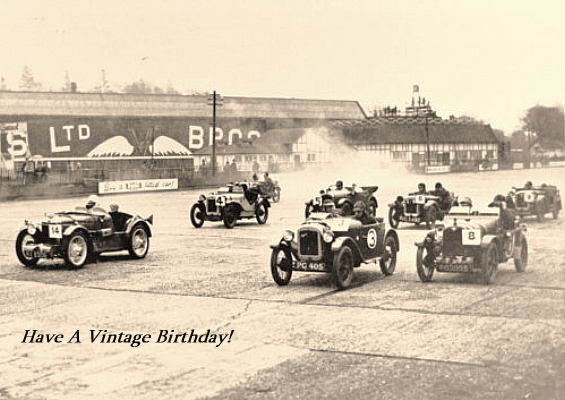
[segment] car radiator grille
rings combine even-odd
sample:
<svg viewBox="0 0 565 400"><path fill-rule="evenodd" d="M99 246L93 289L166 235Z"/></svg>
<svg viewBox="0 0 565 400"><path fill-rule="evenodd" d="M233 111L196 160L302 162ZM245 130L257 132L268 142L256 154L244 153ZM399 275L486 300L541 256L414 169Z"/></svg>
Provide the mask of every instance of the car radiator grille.
<svg viewBox="0 0 565 400"><path fill-rule="evenodd" d="M414 214L418 213L418 205L412 202L407 202L405 205L405 212L409 214Z"/></svg>
<svg viewBox="0 0 565 400"><path fill-rule="evenodd" d="M321 255L321 240L320 236L318 232L314 230L299 230L298 251L301 256L314 256Z"/></svg>
<svg viewBox="0 0 565 400"><path fill-rule="evenodd" d="M207 211L210 212L217 212L216 202L215 199L208 199L207 204Z"/></svg>
<svg viewBox="0 0 565 400"><path fill-rule="evenodd" d="M462 245L462 229L452 228L446 228L443 233L443 254L446 256L465 256L470 254L471 250Z"/></svg>

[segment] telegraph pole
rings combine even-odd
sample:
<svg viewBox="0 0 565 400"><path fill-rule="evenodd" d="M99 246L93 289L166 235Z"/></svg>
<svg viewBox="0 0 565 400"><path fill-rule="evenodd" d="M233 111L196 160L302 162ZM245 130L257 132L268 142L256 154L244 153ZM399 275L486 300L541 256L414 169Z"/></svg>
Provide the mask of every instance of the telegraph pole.
<svg viewBox="0 0 565 400"><path fill-rule="evenodd" d="M212 160L212 176L215 176L216 172L216 107L223 105L223 100L219 94L217 94L214 90L212 96L208 98L208 105L212 105L212 109L213 113L212 118Z"/></svg>

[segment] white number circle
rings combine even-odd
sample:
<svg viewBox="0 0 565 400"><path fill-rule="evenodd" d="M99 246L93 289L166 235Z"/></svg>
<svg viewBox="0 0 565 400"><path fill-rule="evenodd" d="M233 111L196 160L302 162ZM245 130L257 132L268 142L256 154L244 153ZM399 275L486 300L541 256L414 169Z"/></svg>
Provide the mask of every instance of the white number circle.
<svg viewBox="0 0 565 400"><path fill-rule="evenodd" d="M367 240L367 244L369 248L374 249L377 245L377 234L375 229L371 229L368 231Z"/></svg>

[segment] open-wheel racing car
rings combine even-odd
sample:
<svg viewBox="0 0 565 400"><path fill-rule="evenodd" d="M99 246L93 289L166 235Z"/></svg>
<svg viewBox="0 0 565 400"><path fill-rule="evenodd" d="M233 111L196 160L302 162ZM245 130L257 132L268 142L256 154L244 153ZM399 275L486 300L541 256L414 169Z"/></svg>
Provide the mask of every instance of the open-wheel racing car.
<svg viewBox="0 0 565 400"><path fill-rule="evenodd" d="M442 203L441 198L428 192L427 194L410 194L406 196L398 196L393 203L389 204L389 211L388 216L391 227L397 228L401 222L405 222L414 223L418 225L424 221L428 229L432 229L437 221L443 221L444 217L449 213L452 207L458 205L458 201L454 194L450 192L450 198L447 204Z"/></svg>
<svg viewBox="0 0 565 400"><path fill-rule="evenodd" d="M378 186L346 187L339 188L333 185L328 188L320 190L319 194L314 197L306 203L305 212L305 218L309 217L311 213L318 213L323 211L324 200L332 200L336 209L344 216L352 216L354 204L358 201L362 201L374 216L379 205L377 199L373 194L378 190Z"/></svg>
<svg viewBox="0 0 565 400"><path fill-rule="evenodd" d="M544 220L545 214L551 213L554 219L558 218L559 213L562 208L560 193L556 186L552 185L540 185L542 186L527 188L526 187L518 188L514 187L511 194L516 214L522 217L535 215L540 223Z"/></svg>
<svg viewBox="0 0 565 400"><path fill-rule="evenodd" d="M274 203L278 203L281 198L281 188L277 181L270 182L263 180L259 180L254 183L258 189L259 193L264 197L271 199Z"/></svg>
<svg viewBox="0 0 565 400"><path fill-rule="evenodd" d="M293 271L318 272L331 273L336 284L341 290L347 288L352 281L354 268L359 266L363 263L370 263L379 261L382 274L391 275L395 270L397 258L397 253L400 249L398 234L392 229L386 230L384 221L378 218L376 223L363 225L360 221L332 214L316 213L300 225L296 231L288 230L283 233L282 238L277 238L270 246L272 250L271 261L271 271L274 281L279 285L287 285L290 281Z"/></svg>
<svg viewBox="0 0 565 400"><path fill-rule="evenodd" d="M225 227L230 229L235 226L237 220L255 218L259 224L266 224L268 217L270 204L268 198L261 195L259 191L247 182L240 182L222 187L208 195L200 195L198 201L190 208L190 218L192 225L196 228L202 227L205 221L223 221Z"/></svg>
<svg viewBox="0 0 565 400"><path fill-rule="evenodd" d="M439 224L427 233L424 240L415 243L417 248L416 265L419 277L422 282L430 282L435 270L442 272L471 273L480 281L485 284L489 284L493 282L496 276L499 263L503 263L512 258L517 272L525 271L528 259L528 245L525 233L525 225L518 226L518 220L504 222L500 214L501 210L481 213L474 211L466 215L459 213L449 215L450 219L454 216L452 226L445 226Z"/></svg>
<svg viewBox="0 0 565 400"><path fill-rule="evenodd" d="M83 207L77 207L76 210L45 214L45 219L38 223L26 221L24 226L19 230L16 241L16 253L20 262L26 266L34 266L41 258L63 258L68 265L75 267L80 267L93 260L99 253L127 250L132 258L140 259L147 255L152 232L153 216L144 219L138 215L125 213L116 211L108 213L98 208L93 212L89 212Z"/></svg>

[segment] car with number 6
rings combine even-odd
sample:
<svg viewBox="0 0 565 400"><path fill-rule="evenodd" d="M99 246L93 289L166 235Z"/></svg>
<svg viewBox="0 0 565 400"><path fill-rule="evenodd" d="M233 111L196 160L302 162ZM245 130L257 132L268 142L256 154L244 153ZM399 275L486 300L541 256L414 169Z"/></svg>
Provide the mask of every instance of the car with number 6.
<svg viewBox="0 0 565 400"><path fill-rule="evenodd" d="M351 285L354 269L364 263L374 263L378 261L383 274L390 275L394 272L400 247L398 235L393 229L386 229L385 224L381 218L376 218L377 222L364 225L358 220L348 217L343 217L337 214L320 212L313 214L295 230L286 230L281 237L277 237L270 246L272 250L271 259L271 271L274 281L279 285L286 285L290 282L293 271L316 272L323 272L331 274L335 283L339 289L344 289Z"/></svg>
<svg viewBox="0 0 565 400"><path fill-rule="evenodd" d="M44 219L39 222L26 221L23 227L18 231L15 248L18 259L24 266L34 266L41 259L63 258L68 265L75 267L81 267L102 253L127 250L132 258L141 259L147 255L152 234L153 216L144 219L138 215L116 211L108 213L102 210L98 212L90 212L83 207L78 207L74 210L51 213L46 213Z"/></svg>
<svg viewBox="0 0 565 400"><path fill-rule="evenodd" d="M559 190L553 185L542 184L541 186L531 187L514 188L510 193L517 214L523 217L530 216L536 216L538 221L543 222L546 213L551 213L554 219L558 218L559 213L562 208L562 203Z"/></svg>
<svg viewBox="0 0 565 400"><path fill-rule="evenodd" d="M442 272L467 273L473 274L479 281L485 284L492 284L496 276L499 264L512 259L517 272L524 272L527 266L528 256L528 244L525 233L525 225L519 225L518 219L511 221L510 226L505 226L500 214L500 210L482 212L474 211L466 214L452 213L448 218L453 220L449 226L438 225L427 233L423 240L415 243L417 248L416 261L417 272L422 283L431 281L435 271Z"/></svg>

